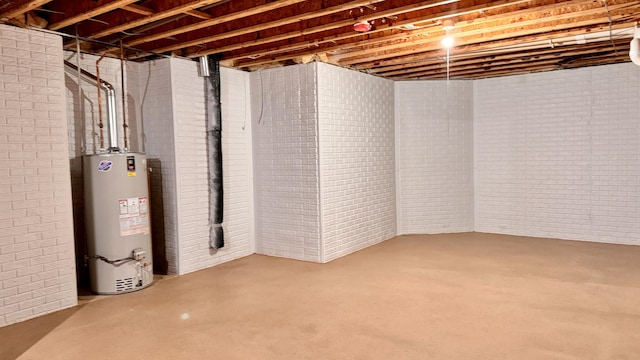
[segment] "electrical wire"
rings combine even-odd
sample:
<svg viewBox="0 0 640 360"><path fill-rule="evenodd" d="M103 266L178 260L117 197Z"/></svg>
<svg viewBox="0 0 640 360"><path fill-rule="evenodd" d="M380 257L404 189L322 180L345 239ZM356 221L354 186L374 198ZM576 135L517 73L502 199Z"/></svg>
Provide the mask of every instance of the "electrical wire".
<svg viewBox="0 0 640 360"><path fill-rule="evenodd" d="M258 124L261 124L263 120L264 104L264 88L263 79L262 75L263 71L259 71L260 86L261 92L261 98L260 113L258 119Z"/></svg>
<svg viewBox="0 0 640 360"><path fill-rule="evenodd" d="M64 33L57 31L51 30L28 26L27 29L41 32L45 33L54 34L65 38L69 38L76 39L76 43L79 40L93 43L101 45L112 48L120 49L121 47L115 44L90 38L79 36L75 36ZM137 54L143 53L160 57L165 58L172 58L176 56L163 54L151 51L141 49L124 45L122 48L136 53Z"/></svg>
<svg viewBox="0 0 640 360"><path fill-rule="evenodd" d="M124 146L124 150L127 151L128 149L128 143L127 132L128 128L126 112L126 104L125 83L124 60L124 52L123 43L120 39L120 63L121 81L122 115L123 138Z"/></svg>
<svg viewBox="0 0 640 360"><path fill-rule="evenodd" d="M76 50L77 74L78 96L78 101L79 109L81 114L85 114L85 111L83 97L83 91L81 81L82 75L81 77L80 54L80 45L79 41L76 41ZM81 153L85 154L86 148L86 141L85 136L83 136L81 140ZM81 130L84 135L86 131L86 122L82 122ZM78 29L76 25L76 40L79 36L78 33Z"/></svg>
<svg viewBox="0 0 640 360"><path fill-rule="evenodd" d="M613 40L612 21L612 19L610 11L606 0L602 0L605 6L605 8L607 13L609 29L609 38L611 42L615 55L616 56L618 56L617 47L616 49L615 43Z"/></svg>
<svg viewBox="0 0 640 360"><path fill-rule="evenodd" d="M106 56L106 52L101 55L101 56L96 62L96 76L97 96L99 115L99 125L98 123L99 130L99 134L100 150L102 151L104 148L104 128L103 119L102 106L101 93L102 91L100 87L101 82L100 77L99 64L101 60ZM77 40L76 44L79 46L79 42Z"/></svg>
<svg viewBox="0 0 640 360"><path fill-rule="evenodd" d="M449 86L450 72L450 49L451 48L447 47L446 52L446 75L447 87Z"/></svg>

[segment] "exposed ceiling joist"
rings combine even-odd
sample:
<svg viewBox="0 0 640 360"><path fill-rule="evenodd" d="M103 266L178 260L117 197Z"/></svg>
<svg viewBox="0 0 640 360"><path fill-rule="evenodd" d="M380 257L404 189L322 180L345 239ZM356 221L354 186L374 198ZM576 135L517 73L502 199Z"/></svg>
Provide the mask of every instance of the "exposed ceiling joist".
<svg viewBox="0 0 640 360"><path fill-rule="evenodd" d="M193 0L179 6L171 7L164 10L156 12L134 21L130 21L119 25L109 27L101 31L89 35L86 37L97 39L119 32L131 29L168 18L180 14L187 14L201 18L211 17L208 14L194 11L194 9L213 4L223 0ZM199 14L197 16L193 14Z"/></svg>
<svg viewBox="0 0 640 360"><path fill-rule="evenodd" d="M382 1L383 0L359 0L353 2L328 8L311 13L296 15L287 18L281 19L237 29L220 34L199 38L181 43L180 45L173 45L151 49L155 52L163 52L172 51L180 48L196 46L220 40L247 34L258 32L262 30L281 27L281 26L314 18L314 17L323 16L351 9L355 7L367 5ZM351 24L353 21L349 21Z"/></svg>
<svg viewBox="0 0 640 360"><path fill-rule="evenodd" d="M26 13L42 6L52 1L53 0L30 0L26 1L18 1L8 2L1 7L0 8L0 21L6 21L10 19L15 18Z"/></svg>
<svg viewBox="0 0 640 360"><path fill-rule="evenodd" d="M292 45L286 45L281 47L277 47L275 52L280 53L287 51L294 51L311 47L317 47L315 49L272 58L273 60L264 59L250 62L244 66L258 66L266 64L271 61L283 61L313 54L319 51L330 52L347 47L341 44L336 44L339 41L352 39L347 46L351 46L357 42L363 45L356 37L363 39L379 32L386 32L393 29L400 29L419 22L426 22L425 18L408 18L404 20L398 20L391 23L379 26L375 29L364 34L356 33L352 32L338 35L329 36L318 39L297 42ZM478 13L508 5L512 6L519 3L528 3L528 0L512 1L514 0L505 0L501 1L495 1L490 4L484 4L470 7L463 10L452 10L441 12L436 16L431 17L427 20L434 22L474 12ZM237 55L233 54L224 58L228 61L235 61L244 58L262 57L270 53L266 51L254 50ZM393 41L397 39L408 38L424 31L415 30L414 31L404 32L400 34L391 34L385 38L389 41ZM256 40L252 42L243 43L245 49L247 45L254 46L269 43L281 40L279 36ZM222 52L230 51L242 48L243 47L226 47L217 51ZM318 48L322 44L328 43L332 43L336 45L325 48ZM199 52L199 54L211 53L216 50L205 52ZM295 34L285 34L292 38Z"/></svg>
<svg viewBox="0 0 640 360"><path fill-rule="evenodd" d="M116 0L114 1L101 1L102 5L97 7L75 13L73 12L65 13L66 18L58 22L49 25L47 29L56 30L64 28L73 24L79 23L97 16L120 8L136 2L138 0ZM81 4L84 2L80 1L81 2L72 2L77 4Z"/></svg>
<svg viewBox="0 0 640 360"><path fill-rule="evenodd" d="M82 1L55 0L7 0L0 7L1 22L64 32L81 39L81 50L120 57L120 41L125 46L127 59L137 61L155 58L160 54L193 58L215 53L224 65L249 70L313 61L322 61L392 79L445 79L445 51L440 41L448 35L455 37L455 45L450 51L449 75L453 78L477 78L628 61L629 41L633 35L632 29L640 20L640 3L636 0L406 0L108 0ZM353 29L356 22L369 22L371 31L358 32ZM448 30L442 25L450 20L455 26ZM73 50L72 40L65 45Z"/></svg>
<svg viewBox="0 0 640 360"><path fill-rule="evenodd" d="M236 20L257 14L268 12L279 8L299 3L306 0L280 0L228 14L224 14L208 21L197 22L190 25L168 30L151 35L144 36L134 40L126 41L127 46L133 46L186 33L216 25Z"/></svg>

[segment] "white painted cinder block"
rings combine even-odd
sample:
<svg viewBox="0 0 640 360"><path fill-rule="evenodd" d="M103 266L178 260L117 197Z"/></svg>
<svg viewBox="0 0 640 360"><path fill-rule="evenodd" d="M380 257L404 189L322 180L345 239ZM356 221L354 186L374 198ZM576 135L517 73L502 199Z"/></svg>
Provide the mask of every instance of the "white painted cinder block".
<svg viewBox="0 0 640 360"><path fill-rule="evenodd" d="M475 106L475 162L476 170L475 193L475 231L640 245L640 126L639 118L640 108L640 68L631 64L621 64L483 80L474 82Z"/></svg>
<svg viewBox="0 0 640 360"><path fill-rule="evenodd" d="M150 159L159 159L161 163L165 241L165 248L168 265L168 273L173 274L178 274L178 240L179 236L177 215L176 178L175 133L173 119L174 108L172 100L171 66L170 59L160 59L139 64L138 70L139 76L139 89L136 93L140 97L135 101L139 104L143 143L142 148Z"/></svg>
<svg viewBox="0 0 640 360"><path fill-rule="evenodd" d="M322 63L317 63L320 183L322 244L322 262L326 262L396 236L394 124L394 86L392 81Z"/></svg>
<svg viewBox="0 0 640 360"><path fill-rule="evenodd" d="M255 162L256 216L256 248L258 253L310 261L325 262L395 236L394 132L393 119L393 82L319 63L267 70L252 74L252 92Z"/></svg>
<svg viewBox="0 0 640 360"><path fill-rule="evenodd" d="M198 63L182 59L170 59L172 93L176 183L173 189L177 201L175 209L178 231L178 273L184 274L249 255L254 252L253 237L253 191L251 179L252 163L250 109L248 108L249 80L248 73L221 67L222 135L224 203L224 218L225 246L214 252L209 248L209 204L205 96L205 79L198 74Z"/></svg>
<svg viewBox="0 0 640 360"><path fill-rule="evenodd" d="M397 174L398 234L443 233L473 231L473 86L471 81L409 81L395 83L396 159Z"/></svg>
<svg viewBox="0 0 640 360"><path fill-rule="evenodd" d="M61 37L54 35L0 25L0 108L0 236L0 327L71 306L76 305L76 289L71 195L67 140L67 132L64 90L64 74L60 65L63 58Z"/></svg>
<svg viewBox="0 0 640 360"><path fill-rule="evenodd" d="M317 262L321 262L320 245L319 197L316 65L312 63L251 73L252 126L254 135L255 213L256 253Z"/></svg>

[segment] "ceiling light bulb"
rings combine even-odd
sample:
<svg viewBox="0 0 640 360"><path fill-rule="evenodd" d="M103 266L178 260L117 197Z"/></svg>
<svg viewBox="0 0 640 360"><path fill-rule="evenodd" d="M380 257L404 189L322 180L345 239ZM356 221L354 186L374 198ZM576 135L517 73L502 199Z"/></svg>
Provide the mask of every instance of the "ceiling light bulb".
<svg viewBox="0 0 640 360"><path fill-rule="evenodd" d="M445 48L450 49L453 45L455 41L453 37L448 35L449 36L447 36L441 40L441 43Z"/></svg>

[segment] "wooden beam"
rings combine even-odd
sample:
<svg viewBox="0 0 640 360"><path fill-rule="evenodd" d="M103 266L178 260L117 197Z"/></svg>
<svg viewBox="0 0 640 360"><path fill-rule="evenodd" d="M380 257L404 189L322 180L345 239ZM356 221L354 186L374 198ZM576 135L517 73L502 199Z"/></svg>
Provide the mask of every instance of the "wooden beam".
<svg viewBox="0 0 640 360"><path fill-rule="evenodd" d="M607 26L608 20L606 13L602 13L602 9L589 9L578 14L572 13L566 13L542 19L533 19L517 22L509 22L502 24L489 24L477 22L470 23L471 30L459 30L463 38L456 39L462 44L476 43L529 35L533 32L544 33L560 29L565 30L596 25ZM445 36L444 30L435 36L422 40L416 41L409 45L405 44L392 44L380 49L369 49L352 52L342 55L337 61L343 65L352 65L415 53L416 50L433 49L440 47L439 41ZM627 8L620 9L623 5L619 5L612 9L614 5L610 7L612 14L615 10L628 11L634 11ZM580 20L575 19L599 13L600 18L592 18Z"/></svg>
<svg viewBox="0 0 640 360"><path fill-rule="evenodd" d="M134 4L130 4L130 5L123 6L122 9L131 12L146 16L152 15L154 12L153 10L146 7Z"/></svg>
<svg viewBox="0 0 640 360"><path fill-rule="evenodd" d="M119 32L134 28L171 17L179 14L186 13L197 8L216 3L223 0L192 0L190 2L149 15L137 20L132 21L105 29L101 31L88 35L89 38L100 38Z"/></svg>
<svg viewBox="0 0 640 360"><path fill-rule="evenodd" d="M604 42L590 43L583 45L573 45L544 48L527 51L515 51L504 54L496 55L484 55L462 54L450 57L450 65L457 67L468 65L490 64L493 65L506 65L512 62L523 61L533 58L537 59L564 58L572 56L588 54L608 46L612 46L610 42ZM433 56L422 61L382 68L374 68L369 70L370 73L386 77L402 75L408 76L419 72L432 70L436 68L442 68L445 64L446 57L442 56ZM623 39L615 42L616 46L622 47L629 40Z"/></svg>
<svg viewBox="0 0 640 360"><path fill-rule="evenodd" d="M15 5L11 6L6 10L0 14L0 21L6 21L21 15L37 8L52 1L53 0L31 0L27 1L15 1Z"/></svg>
<svg viewBox="0 0 640 360"><path fill-rule="evenodd" d="M317 11L268 22L247 27L223 33L205 37L185 42L175 45L171 45L160 48L153 49L152 51L160 53L198 45L260 31L271 28L276 28L285 25L314 18L320 17L350 9L354 7L380 2L382 0L361 0L344 4ZM352 25L357 21L365 21L365 19L374 19L383 16L392 16L390 15L381 15L377 12L376 16L370 15L357 18L357 20L350 19L328 24L322 28L325 29L341 27L347 25ZM298 30L299 35L305 35L322 30L317 28ZM392 10L383 12L391 14ZM448 3L454 0L447 0Z"/></svg>
<svg viewBox="0 0 640 360"><path fill-rule="evenodd" d="M83 12L74 15L66 14L67 17L63 20L52 24L47 29L53 30L57 30L79 22L83 21L108 12L112 11L131 4L138 0L115 0L110 2L105 2L104 4Z"/></svg>
<svg viewBox="0 0 640 360"><path fill-rule="evenodd" d="M555 38L582 35L586 31L595 30L599 31L608 30L608 26L599 24L595 26L566 30L558 30L545 33L539 33L520 36L518 39L507 38L488 40L484 42L478 41L465 45L456 46L453 54L460 53L466 53L470 54L482 52L498 54L525 50L524 45L544 42L544 44L535 45L539 48L551 45L547 42ZM417 50L407 55L384 60L361 63L354 67L356 69L367 69L378 66L388 66L404 64L421 60L425 58L433 57L436 54L445 55L445 51L436 45L434 47L424 51ZM634 24L630 23L623 23L621 24L613 24L611 29L615 30L628 28ZM513 48L518 45L519 49Z"/></svg>
<svg viewBox="0 0 640 360"><path fill-rule="evenodd" d="M133 40L124 43L128 46L134 46L153 41L174 36L185 33L231 21L257 14L266 12L305 1L306 0L280 0L251 8L220 16L214 19L204 21L159 33L146 36Z"/></svg>
<svg viewBox="0 0 640 360"><path fill-rule="evenodd" d="M393 16L412 11L422 10L452 3L458 1L449 0L436 2L428 1L419 3L396 8L392 8L369 15L359 17L355 19L351 19L321 25L314 27L273 36L249 42L243 42L241 46L234 45L205 51L200 51L187 55L191 57L196 57L216 53L220 53L234 49L251 46L259 44L294 38L298 36L304 36L325 31L336 29L343 27L351 27L355 22L362 21L370 21ZM363 36L358 33L355 34L351 33L349 37L358 36ZM306 55L313 55L313 53L300 56L291 57L290 59L302 57ZM374 33L378 31L371 31L366 34ZM299 46L297 42L294 46ZM219 39L207 42L213 42Z"/></svg>
<svg viewBox="0 0 640 360"><path fill-rule="evenodd" d="M387 25L379 26L375 29L364 34L351 32L344 34L317 39L309 40L301 43L297 41L292 45L279 48L277 52L282 52L286 50L294 50L302 45L311 46L315 46L326 43L334 43L338 41L350 39L356 37L369 37L373 34L394 29L401 28L409 24L428 21L436 22L442 20L468 14L496 9L506 6L511 6L523 3L528 3L528 0L522 0L518 1L494 1L487 4L472 6L471 7L437 13L437 16L429 17L428 20L411 18L401 21L396 21L391 25ZM269 58L273 61L282 61L310 55L320 52L329 52L350 47L356 47L366 45L367 39L347 44L341 43L333 46L320 48L305 52L282 55L276 58ZM394 41L429 32L431 28L422 29L405 32L404 35L398 34L391 35L386 38L390 41ZM275 37L271 37L250 42L243 42L244 47L253 46L259 43L263 43L276 41L282 38L290 38L294 36L294 33L288 33ZM248 54L236 55L229 57L225 56L224 60L236 60L255 55L263 55L264 53L257 50ZM238 66L255 66L262 65L270 61L267 59L259 59L240 64ZM215 51L222 52L222 49L212 49L211 51L197 52L201 54L215 53ZM368 40L373 43L380 43L379 38ZM223 51L230 51L230 47L225 47Z"/></svg>
<svg viewBox="0 0 640 360"><path fill-rule="evenodd" d="M204 12L195 10L188 10L190 11L186 11L185 14L201 19L205 20L209 20L213 18L212 16Z"/></svg>
<svg viewBox="0 0 640 360"><path fill-rule="evenodd" d="M595 44L589 47L577 46L573 46L571 50L557 48L553 49L546 49L543 51L511 54L495 59L491 59L491 57L478 57L461 61L449 61L451 73L456 73L465 70L471 70L481 68L501 68L514 65L526 63L528 64L532 63L539 64L548 61L555 62L559 65L563 65L564 60L596 53L613 53L614 51L611 44L607 42L604 44ZM446 71L446 63L444 59L439 63L403 71L390 72L378 75L386 77L396 77L398 76L411 78L424 76L437 72Z"/></svg>
<svg viewBox="0 0 640 360"><path fill-rule="evenodd" d="M616 55L611 50L607 55L601 56L595 59L580 59L581 63L576 66L568 66L561 64L558 60L538 61L523 62L517 64L497 66L481 66L471 67L467 69L450 69L450 79L461 79L482 78L508 75L529 73L541 70L555 70L578 67L598 65L621 62L629 62L628 56L622 55ZM446 69L440 72L433 72L422 74L418 76L392 77L392 79L403 80L446 79Z"/></svg>

